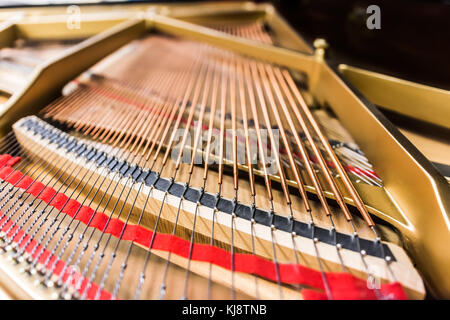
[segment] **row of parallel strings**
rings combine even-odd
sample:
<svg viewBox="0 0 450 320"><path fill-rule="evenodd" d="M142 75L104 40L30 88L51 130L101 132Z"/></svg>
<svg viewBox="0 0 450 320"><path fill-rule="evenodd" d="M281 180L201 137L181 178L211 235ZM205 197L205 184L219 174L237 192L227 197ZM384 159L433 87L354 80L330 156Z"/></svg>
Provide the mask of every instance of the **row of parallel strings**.
<svg viewBox="0 0 450 320"><path fill-rule="evenodd" d="M73 92L57 100L44 110L44 116L64 123L83 136L104 144L103 149L112 155L183 183L242 202L269 209L271 213L288 214L292 219L300 211L313 227L318 219L306 195L301 168L305 170L317 191L320 202L332 229L341 212L353 232L358 236L355 220L344 202L332 172L326 164L325 158L330 158L369 227L375 232L374 225L341 165L308 108L288 71L281 68L198 43L155 36L143 40L126 57L126 62L107 64L103 76L92 74L89 81L79 83ZM3 215L21 226L29 224L27 230L33 235L42 234L36 241L60 258L65 257L66 264L98 284L99 288L94 298L100 298L100 291L106 287L116 297L120 297L120 289L134 277L134 289L128 284L124 297L145 298L145 285L155 272L149 262L154 255L147 249L138 260L133 261L133 253L140 250L132 241L121 241L122 232L118 240L103 231L99 231L57 212L53 220L49 219L51 209L46 208L33 215L39 204L30 198L27 209L17 216L18 209L27 195L13 198L21 192L2 183L2 200ZM88 175L78 181L72 178L77 175L76 169L68 175L64 175L64 164L59 169L49 159L20 162L18 168L55 188L88 205L101 194L95 210L107 210L125 221L124 229L131 219L136 199L124 186L137 187L139 193L145 185L125 176L125 183L116 183L106 186L108 192L98 192L106 180L99 176L92 187L85 187L85 181L94 178ZM280 130L280 153L275 147L272 151L277 173L268 173L263 146L275 146L277 141L269 129L267 134L269 142L264 143L258 129L275 127ZM341 209L336 215L325 200L322 184L311 161L304 161L312 155L318 159L323 174ZM158 298L166 298L169 287L169 269L171 258L170 252L161 269ZM179 297L191 298L191 251L181 282ZM257 27L225 30L239 35L259 39L267 38ZM213 136L218 138L218 163L212 171L208 159L212 155ZM10 135L5 145L11 154L27 157ZM248 172L245 176L238 166L238 150L243 146ZM204 150L205 158L202 165L195 165L196 151L186 157L187 151L200 149ZM38 256L28 256L31 269L48 267L50 260L39 266ZM62 297L69 293L70 278L58 280ZM192 245L195 241L197 209L190 230L186 235ZM233 265L235 229L232 221L229 248ZM290 193L287 183L287 177L295 180L299 197ZM113 192L132 206L126 209L110 198ZM231 297L236 298L235 274L232 267L230 281ZM276 265L279 256L272 228L272 256ZM253 156L250 149L252 142L256 145L259 160L255 165L250 160ZM137 225L143 220L146 206L150 201L148 196L142 210L137 211ZM272 176L278 176L282 191L273 188ZM212 296L211 271L207 284L207 298ZM231 141L231 159L226 157L225 145ZM213 219L209 241L214 245L214 228L216 224ZM176 222L168 232L180 234L180 228ZM86 286L77 296L85 299L90 286ZM48 285L51 280L51 272L45 272L43 282ZM256 171L263 175L263 184L256 183ZM282 285L278 279L278 298L283 298ZM255 129L256 141L250 141L250 129ZM320 254L316 251L318 266L323 273ZM193 128L192 141L188 141L189 130L176 130ZM16 258L22 257L24 250L19 248L15 254ZM126 279L127 266L132 263L133 267ZM181 132L180 140L175 141L175 132ZM298 131L305 133L306 142L299 136ZM303 156L295 160L293 150ZM166 202L162 202L158 211L160 215ZM157 218L154 230L160 232ZM72 240L76 233L82 234L77 240ZM6 243L11 243L13 238L8 235ZM257 284L254 296L259 297ZM177 220L182 211L178 206ZM230 174L226 173L228 166L232 168ZM293 209L293 203L302 207ZM64 219L67 228L61 227ZM199 140L204 133L206 140ZM328 280L324 277L325 289ZM47 170L36 170L44 166ZM318 147L317 138L322 146Z"/></svg>

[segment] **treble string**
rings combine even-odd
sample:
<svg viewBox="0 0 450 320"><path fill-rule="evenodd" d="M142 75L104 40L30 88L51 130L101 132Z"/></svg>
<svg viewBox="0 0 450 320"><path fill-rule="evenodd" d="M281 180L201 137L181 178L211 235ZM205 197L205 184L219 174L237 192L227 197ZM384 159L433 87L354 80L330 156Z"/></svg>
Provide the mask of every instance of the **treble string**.
<svg viewBox="0 0 450 320"><path fill-rule="evenodd" d="M44 214L47 207L56 196L56 194L54 194L50 200L46 205L45 207L39 214L35 219L33 223L29 226L28 231L36 224L40 217ZM75 176L80 172L81 168L78 168L75 166L64 182L62 184L58 190L58 193L61 189L67 182L72 175L75 174ZM34 232L33 235L36 234L48 218L51 212L51 210L41 222L38 227ZM23 254L24 251L33 237L34 236L30 237L27 244L23 247L22 252L19 252L19 254ZM69 187L76 180L73 178L68 185L66 189L67 191ZM34 267L32 266L31 265L29 269L28 267L28 271L32 273L34 272ZM20 240L19 243L20 244L25 236L28 232L25 232L25 233ZM42 202L42 200L40 200L36 207ZM30 259L27 259L28 262L31 263ZM56 179L58 180L62 177L61 176ZM85 154L89 154L89 152L85 152Z"/></svg>
<svg viewBox="0 0 450 320"><path fill-rule="evenodd" d="M215 112L211 111L211 120L214 116L213 113L215 113L216 105L215 100L218 93L219 79L220 77L220 123L219 146L219 155L218 159L219 163L218 172L218 182L217 184L218 190L216 194L215 204L213 209L211 225L210 244L212 247L214 243L214 231L216 214L219 211L217 206L221 197L223 173L224 146L225 126L226 103L227 91L227 77L224 71L225 67L225 61L222 60L219 73L215 78L215 82L213 86L213 90L212 107ZM211 136L213 128L212 125L213 121L210 121L210 131L208 139L207 149L205 163L205 169L203 179L205 182L207 178L208 161L210 153ZM207 295L209 299L211 296L212 274L212 263L209 263L208 282L208 290Z"/></svg>
<svg viewBox="0 0 450 320"><path fill-rule="evenodd" d="M60 238L60 240L56 243L58 244L54 247L53 251L56 249L61 241L62 238ZM48 283L49 277L48 279L48 276L44 282L45 283L49 284ZM45 267L49 261L48 258L44 265ZM66 228L65 231L66 234L69 230L69 228ZM46 244L45 247L46 247L49 242L52 239L49 239ZM116 153L118 153L120 149L118 149L117 148ZM44 251L41 251L41 254L38 254L38 258L42 253ZM73 218L74 219L78 213L78 211ZM34 231L37 232L37 231L40 227ZM84 185L82 191L86 185L86 184ZM57 231L59 227L57 227L56 230ZM78 196L77 197L82 193L80 192ZM55 230L53 233L54 236L55 232ZM74 189L76 190L76 189L78 186ZM95 182L94 185L92 186L95 186ZM26 248L26 247L27 246L23 247ZM91 190L92 192L92 187ZM59 215L60 211L58 214ZM70 237L69 239L71 239ZM50 226L51 228L51 225ZM64 237L64 234L63 235Z"/></svg>
<svg viewBox="0 0 450 320"><path fill-rule="evenodd" d="M127 180L124 185L124 186L121 191L121 193L115 204L113 209L103 230L102 229L102 234L96 246L94 247L95 249L91 255L89 261L92 261L93 255L97 250L99 244L102 238L107 227L114 212L120 198L123 193L125 187L128 183L129 181ZM134 186L134 179L131 185L127 196L123 204L119 213L118 214L118 218L122 214L126 200ZM84 247L78 258L76 264L77 266L79 262L86 251L87 249L87 245L88 241ZM79 240L74 250L68 259L72 260L74 252L78 249L78 247L81 242ZM103 251L100 256L96 265L97 266L99 265L99 261L101 261L103 256L104 256L104 251ZM62 291L64 296L67 289L67 279L66 282ZM93 215L90 220L86 226L84 231L82 234L84 235L87 229L87 228L92 220ZM138 155L134 153L133 155L132 153L132 158L131 162L135 162L134 161L133 159L137 159ZM84 291L82 296L81 297L83 298L85 293L89 290L88 286ZM111 234L107 240L107 242L105 246L106 247L109 242ZM132 136L128 135L126 139L131 140ZM77 228L79 224L79 221L74 229L74 233ZM92 232L89 238L89 240L90 240L93 234L94 230L92 230ZM64 252L65 248L64 248L60 251L60 255ZM105 208L111 199L111 196L110 198L105 205ZM83 270L83 277L87 269L86 267L84 272ZM72 275L72 271L69 276L68 279L70 279ZM139 165L139 162L135 167L136 169ZM130 209L130 212L127 219L129 219L129 218L131 211ZM98 292L100 292L102 285L101 285ZM129 177L130 177L134 176L131 173ZM141 182L141 189L143 185L143 181L142 183ZM113 254L112 257L115 257L115 254ZM159 105L158 110L159 111L160 106ZM114 189L114 191L117 186L117 184ZM100 206L101 202L100 200L99 204ZM109 265L113 263L111 261ZM138 194L140 191L140 189L139 190ZM146 164L143 165L146 166ZM71 269L74 270L74 268ZM103 280L102 283L103 285Z"/></svg>
<svg viewBox="0 0 450 320"><path fill-rule="evenodd" d="M101 165L96 162L89 162L89 163L85 171L82 175L78 182L70 193L67 199L57 213L55 217L47 227L42 235L37 242L39 244L43 242L47 235L50 235L42 246L35 245L30 254L32 261L30 269L36 268L36 266L41 257L45 252L51 241L57 233L61 229L61 225L67 215L63 215L62 220L57 220L71 199L79 200L77 199L82 195L83 191L89 184L89 180L95 175L95 170L92 169L98 169ZM48 274L45 270L45 268L49 262L54 252L47 257L44 263L40 268L43 275ZM49 281L49 277L47 275L41 283L46 286L53 286L53 282ZM66 188L63 193L65 193L76 180L76 175L74 178ZM42 222L34 232L33 237L43 224L44 220ZM65 235L70 230L66 227L63 231ZM53 211L55 207L52 207L47 215L49 215ZM78 189L79 191L74 198L74 195ZM50 231L53 226L55 226L52 231ZM79 170L82 170L81 166ZM81 189L79 189L81 185Z"/></svg>
<svg viewBox="0 0 450 320"><path fill-rule="evenodd" d="M92 254L87 265L86 266L85 270L87 270L87 268L91 262L92 260L92 256L93 258ZM87 287L84 291L82 298L83 298L88 289ZM91 279L95 273L94 271L91 275ZM83 277L85 273L85 272L84 270L83 273ZM105 230L103 230L102 233L103 234ZM96 267L98 264L97 262ZM109 224L109 221L108 222ZM96 268L95 269L96 271Z"/></svg>
<svg viewBox="0 0 450 320"><path fill-rule="evenodd" d="M3 227L8 223L10 219L17 211L14 211L12 215L8 215L9 212L26 193L28 191L32 184L28 185L15 199L13 198L19 190L18 186L28 174L33 174L36 170L40 168L40 165L44 162L43 159L39 159L39 161L35 162L32 166L27 168L24 174L13 184L9 188L3 195L0 199L2 202L6 197L9 194L5 202L0 205L0 210L2 210L10 201L15 200L13 202L6 210L2 211L1 219L6 218L0 226L0 230L3 230ZM26 160L22 159L22 163L9 173L3 180L2 191L7 186L8 182L8 178L16 172L26 168L28 164ZM3 231L3 240L9 244L3 244L2 249L8 251L12 249L7 239L5 240L11 229L11 226L7 231ZM22 207L24 205L24 201L19 202L19 207ZM40 146L37 151L42 151L44 148L44 146ZM22 149L21 154L23 155L25 154Z"/></svg>
<svg viewBox="0 0 450 320"><path fill-rule="evenodd" d="M34 203L44 191L47 188L43 187L38 193L35 197L33 197L16 221L12 225L16 225L20 218L28 214L25 218L20 224L16 230L9 238L6 245L11 245L13 241L20 231L36 212L39 205L43 200L40 200L36 207L32 210ZM51 184L50 188L54 188L61 178L65 173L66 169L70 167L70 162L66 161L62 166L58 166L55 172L50 178L48 182L47 187ZM28 233L24 232L22 236L17 240L17 247L13 256L13 260L17 263L23 262L26 259L21 255L19 253L19 249L23 239L25 238ZM36 218L29 228L31 228L44 213L41 211L36 217ZM26 201L31 194L30 193L24 201ZM59 172L61 174L55 179ZM54 168L48 172L50 173ZM38 179L36 178L33 183ZM18 210L18 206L15 210ZM15 214L13 213L11 216Z"/></svg>
<svg viewBox="0 0 450 320"><path fill-rule="evenodd" d="M189 181L194 169L194 163L195 163L198 151L198 145L201 140L202 129L203 125L203 118L205 113L205 109L207 104L207 100L209 96L210 85L214 71L216 65L210 65L207 73L205 79L205 84L203 90L202 96L202 100L200 104L200 113L199 117L197 121L197 127L195 131L194 145L193 146L191 159L189 169ZM188 260L186 270L183 293L182 299L187 299L188 284L192 257L193 252L194 238L198 213L200 202L205 191L206 185L206 179L203 180L203 185L200 189L200 196L196 203L194 211L194 218L191 233L189 248Z"/></svg>
<svg viewBox="0 0 450 320"><path fill-rule="evenodd" d="M123 278L125 270L127 265L127 261L131 253L132 246L133 242L130 242L129 247L125 256L125 259L121 266L118 277L115 284L113 292L113 297L115 297L120 287L120 284ZM141 189L144 185L144 182L141 182L138 193L134 199L123 227L116 243L113 253L114 258L120 244L128 222L137 200L137 196L139 195ZM103 275L102 280L100 283L99 289L97 290L96 299L99 297L100 290L102 289L108 277L110 268L109 270L108 266ZM145 207L151 192L149 192L145 203L138 220L138 226L142 219L143 215L145 211ZM174 80L169 75L169 81ZM154 160L153 162L150 170L152 170L154 164ZM150 141L153 137L149 137ZM147 164L148 158L145 160ZM141 153L144 154L145 150ZM177 106L175 104L173 107Z"/></svg>
<svg viewBox="0 0 450 320"><path fill-rule="evenodd" d="M64 286L61 292L61 296L65 296L67 292L68 286L72 278L75 269L80 262L84 254L87 250L90 239L92 237L94 230L92 230L91 234L88 240L83 247L82 251L79 255L73 267L67 278L64 282ZM80 236L80 239L68 258L66 266L70 264L76 252L84 237L84 236L88 229L98 209L98 206L94 212L94 213L89 220L85 226L84 230ZM106 193L103 193L102 198L99 202L99 207ZM78 227L80 220L74 229L74 233ZM62 272L60 275L60 281L62 281L62 277L64 273ZM137 165L139 167L141 166L139 161ZM145 180L144 178L142 183L141 181L141 187ZM151 135L148 140L153 139ZM108 184L107 189L112 185ZM136 158L138 155L136 152L135 154ZM151 127L151 123L147 127ZM126 266L126 262L122 265ZM136 142L140 139L136 139L135 143ZM153 167L150 167L150 172ZM138 197L139 191L136 196ZM143 135L144 138L147 135ZM145 141L142 138L141 141ZM147 164L145 162L144 166ZM121 270L121 275L123 272ZM132 152L132 150L129 151Z"/></svg>
<svg viewBox="0 0 450 320"><path fill-rule="evenodd" d="M4 194L0 197L0 201L2 201L15 190L15 188L20 181L24 178L22 177L12 185L9 184L8 179L14 174L14 170L8 173L0 184L0 192L3 192L8 185L11 185ZM12 148L13 149L7 152L11 155L22 157L26 155L25 151L20 148L20 144L16 143L17 145ZM28 167L27 161L21 161L18 166L17 165L15 170L20 171ZM29 173L33 168L38 167L43 162L42 159L38 159L37 163L35 163L29 168L27 170L25 174ZM44 148L42 145L39 150L43 150ZM9 196L9 201L14 197ZM2 167L2 168L6 166L6 162ZM17 150L19 152L16 154Z"/></svg>
<svg viewBox="0 0 450 320"><path fill-rule="evenodd" d="M193 92L191 106L188 117L186 125L183 133L181 143L179 149L175 166L175 170L174 179L176 176L176 174L180 168L181 163L185 147L191 124L194 116L194 112L196 108L198 101L200 97L202 85L205 84L203 80L208 71L208 65L203 61L196 78L196 84L195 88ZM178 205L175 221L172 231L172 235L175 235L177 230L181 209L182 202L185 200L185 195L190 186L193 171L190 171L187 180L184 184L184 190ZM171 251L169 251L167 260L165 264L163 276L160 289L160 300L164 297L167 287L166 281L168 270L169 264L171 260ZM185 289L183 293L183 299L188 299L184 294L186 292L186 284ZM161 205L160 210L161 212L164 201ZM203 111L206 106L202 106ZM166 151L165 159L168 154ZM201 113L204 114L204 111ZM195 156L195 149L194 154Z"/></svg>
<svg viewBox="0 0 450 320"><path fill-rule="evenodd" d="M51 170L47 171L46 170L57 156L58 155L54 155L53 160L51 157L43 168L41 166L37 166L33 172L29 173L31 177L35 171L39 169L42 169L39 173L35 178L33 182L28 185L19 196L17 196L7 209L3 212L3 216L8 216L4 221L0 226L0 230L2 230L6 223L14 217L17 212L23 207L28 199L31 195L31 193L27 193L29 190L42 175L44 175L42 181L45 181L46 178L57 165L52 166ZM26 208L13 222L5 232L6 235L8 235L10 232L27 212ZM10 237L6 237L5 241L6 251L10 251L9 250L8 246L12 246L12 242L14 238L18 233L21 229L20 226L16 230ZM45 188L42 188L38 193L35 198L37 198L41 195ZM16 206L17 203L17 207L8 215L9 211ZM33 206L32 202L29 202L28 207ZM57 170L50 180L56 175L59 170ZM25 194L27 194L23 200L19 202ZM27 221L23 220L21 226ZM62 160L58 159L57 163ZM27 175L25 173L22 178ZM16 191L19 189L17 187Z"/></svg>
<svg viewBox="0 0 450 320"><path fill-rule="evenodd" d="M30 211L21 224L21 226L25 225L32 217L36 212L38 208L44 200L39 198L39 196L51 183L54 180L52 187L56 186L56 183L61 182L59 187L50 199L45 205L43 209L40 210L38 214L24 232L17 242L17 248L19 248L13 256L14 261L21 261L29 245L42 226L48 219L52 211L46 212L47 208L57 195L63 189L65 185L70 186L75 179L74 174L76 175L81 169L74 165L72 169L68 174L64 181L60 180L66 172L65 169L70 167L71 163L67 159L61 167L61 174L55 179L56 174L38 194L28 205L24 212ZM30 274L35 274L37 270L32 265L23 270ZM36 225L39 220L45 213L46 215L35 230L31 236L27 238L30 232ZM29 256L25 259L30 265L33 261L32 256ZM74 139L69 139L68 145L72 143ZM36 200L38 200L33 209L32 207ZM22 244L25 239L28 239L23 246ZM20 231L20 228L16 229Z"/></svg>
<svg viewBox="0 0 450 320"><path fill-rule="evenodd" d="M195 84L195 77L189 76L189 75L196 70L195 66L200 63L200 55L197 55L195 60L191 65L186 75L188 77L185 81L186 85L183 97L181 101L177 100L175 107L181 102L180 110L178 116L172 129L173 130L166 147L166 151L159 170L157 174L157 180L160 177L164 169L168 159L168 155L172 148L176 133L179 127L181 120L189 101L189 99ZM176 167L174 174L170 179L170 185L164 193L163 197L156 220L153 232L144 260L142 271L140 272L138 282L134 296L134 299L138 299L140 295L145 279L146 270L151 255L151 251L157 234L163 208L169 189L173 184L177 174L178 170ZM163 145L163 143L168 135L169 130L172 126L171 122L167 120L165 129L155 153L152 166L154 165ZM160 289L161 295L165 291L165 287L161 285ZM146 159L150 158L151 153L148 153ZM156 180L152 185L152 190L156 182ZM146 201L146 204L150 193L149 191ZM150 150L150 152L153 148L153 144ZM194 105L191 102L191 107Z"/></svg>
<svg viewBox="0 0 450 320"><path fill-rule="evenodd" d="M139 297L143 285L145 280L145 271L151 254L151 250L156 236L161 216L163 206L169 190L175 180L178 169L176 168L173 176L170 180L170 184L163 196L162 202L158 213L153 231L153 233L144 261L142 270L139 276L138 283L135 294L135 300ZM179 125L185 109L188 104L190 93L194 85L194 78L192 78L188 81L186 81L187 85L184 97L181 101L177 100L173 107L177 107L179 102L181 102L181 109L174 126L172 135L166 148L166 152L162 161L161 166L157 175L157 180L161 175L167 162L169 152L172 148L174 137ZM159 154L164 141L168 135L168 131L171 126L171 122L167 120L165 129L153 158L152 168ZM198 55L186 74L187 77L194 69L194 67L200 60ZM145 204L139 219L139 224L144 211L151 191L156 182L156 180L152 185L151 189L147 196ZM146 159L149 159L154 146L154 143L148 152ZM195 108L194 100L191 104L191 108ZM161 293L166 288L161 287ZM171 117L173 117L175 113L171 112ZM180 149L184 150L184 145L182 145ZM188 120L187 129L190 124ZM161 129L157 132L161 132L162 128Z"/></svg>

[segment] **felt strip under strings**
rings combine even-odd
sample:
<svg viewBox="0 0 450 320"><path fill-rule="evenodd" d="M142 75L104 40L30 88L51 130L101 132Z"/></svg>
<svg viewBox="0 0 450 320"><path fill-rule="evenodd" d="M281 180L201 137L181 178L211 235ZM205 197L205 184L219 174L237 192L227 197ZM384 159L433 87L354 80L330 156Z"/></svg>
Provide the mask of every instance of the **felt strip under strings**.
<svg viewBox="0 0 450 320"><path fill-rule="evenodd" d="M99 230L103 231L106 225L105 233L119 237L124 226L124 222L116 218L111 218L107 226L108 216L101 212L96 212L88 206L83 206L78 202L30 177L25 176L19 171L15 170L10 166L18 162L20 158L6 154L0 156L0 178L34 196L55 208L81 222ZM306 299L321 299L328 298L322 292L324 288L323 278L319 271L297 264L288 264L280 263L276 266L274 262L255 255L235 253L234 262L234 271L257 275L272 281L277 281L277 268L281 283L292 284L297 284L317 289L322 291L306 290L301 291ZM327 272L326 276L334 299L378 299L373 290L368 288L367 282L348 273L341 273ZM211 263L231 271L231 253L223 249L207 244L194 243L191 260ZM156 233L152 248L158 250L169 252L187 258L190 250L190 242L174 235L161 233ZM148 248L154 232L139 225L127 224L121 239L134 242ZM381 285L382 298L397 299L405 299L406 296L400 284L396 282ZM55 273L63 271L64 262L59 260ZM36 243L32 243L25 249L30 253ZM50 253L46 252L40 259L45 261ZM102 293L102 298L108 298L108 293ZM89 292L96 292L91 285ZM86 278L83 282L83 289L87 282ZM8 230L9 222L3 229Z"/></svg>

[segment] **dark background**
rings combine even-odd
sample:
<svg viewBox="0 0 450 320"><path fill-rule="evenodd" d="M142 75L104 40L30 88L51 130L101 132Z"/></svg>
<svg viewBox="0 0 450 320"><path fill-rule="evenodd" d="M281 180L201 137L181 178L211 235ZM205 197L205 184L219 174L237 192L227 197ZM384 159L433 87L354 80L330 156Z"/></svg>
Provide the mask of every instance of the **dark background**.
<svg viewBox="0 0 450 320"><path fill-rule="evenodd" d="M310 0L284 1L272 1L279 11L302 36L311 43L316 37L323 37L329 42L330 46L328 50L330 62L345 63L413 81L446 89L450 89L450 1L444 1L368 0ZM366 8L373 3L381 8L381 30L369 30L366 26L367 13Z"/></svg>

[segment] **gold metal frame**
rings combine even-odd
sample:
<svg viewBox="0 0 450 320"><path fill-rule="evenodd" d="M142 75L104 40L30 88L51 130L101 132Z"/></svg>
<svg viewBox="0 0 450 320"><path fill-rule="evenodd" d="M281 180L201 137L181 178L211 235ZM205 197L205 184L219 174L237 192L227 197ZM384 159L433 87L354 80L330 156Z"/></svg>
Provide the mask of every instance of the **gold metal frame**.
<svg viewBox="0 0 450 320"><path fill-rule="evenodd" d="M361 69L343 64L338 67L339 72L347 79L365 96L373 103L389 110L411 117L432 123L446 128L450 128L450 91L436 88L404 80L378 73Z"/></svg>
<svg viewBox="0 0 450 320"><path fill-rule="evenodd" d="M63 85L109 53L147 31L153 30L206 42L256 58L281 65L307 74L311 93L318 102L329 105L371 161L385 184L382 195L371 190L359 190L366 204L371 203L370 211L395 227L402 235L405 247L415 261L433 294L439 297L450 298L450 252L447 247L450 242L450 186L431 164L377 109L355 90L350 89L351 85L337 72L331 68L323 58L323 48L318 48L313 55L311 48L281 19L270 5L258 5L245 2L241 3L189 5L128 5L105 7L86 7L86 14L82 16L82 31L65 30L64 13L61 8L37 9L24 9L22 20L5 24L0 30L0 45L7 45L17 36L48 38L83 36L91 37L40 68L27 86L20 92L15 93L1 111L0 128L2 134L10 130L11 124L23 116L37 111L58 95ZM280 47L269 46L229 35L197 25L213 20L231 17L243 19L263 19L270 24L275 32L284 35L279 43ZM371 85L369 80L361 90L370 97L379 97L377 90L383 89L385 95L393 95L407 87L407 83L397 84L391 79L383 83L383 77L372 76L365 79L377 80L377 88L367 91L363 90ZM397 106L405 111L404 100L375 101L382 105ZM340 71L351 78L362 73L341 65ZM108 12L96 20L91 14L102 9ZM436 93L436 101L449 101ZM408 93L412 93L417 86L409 86ZM421 96L425 98L427 90L422 90Z"/></svg>

